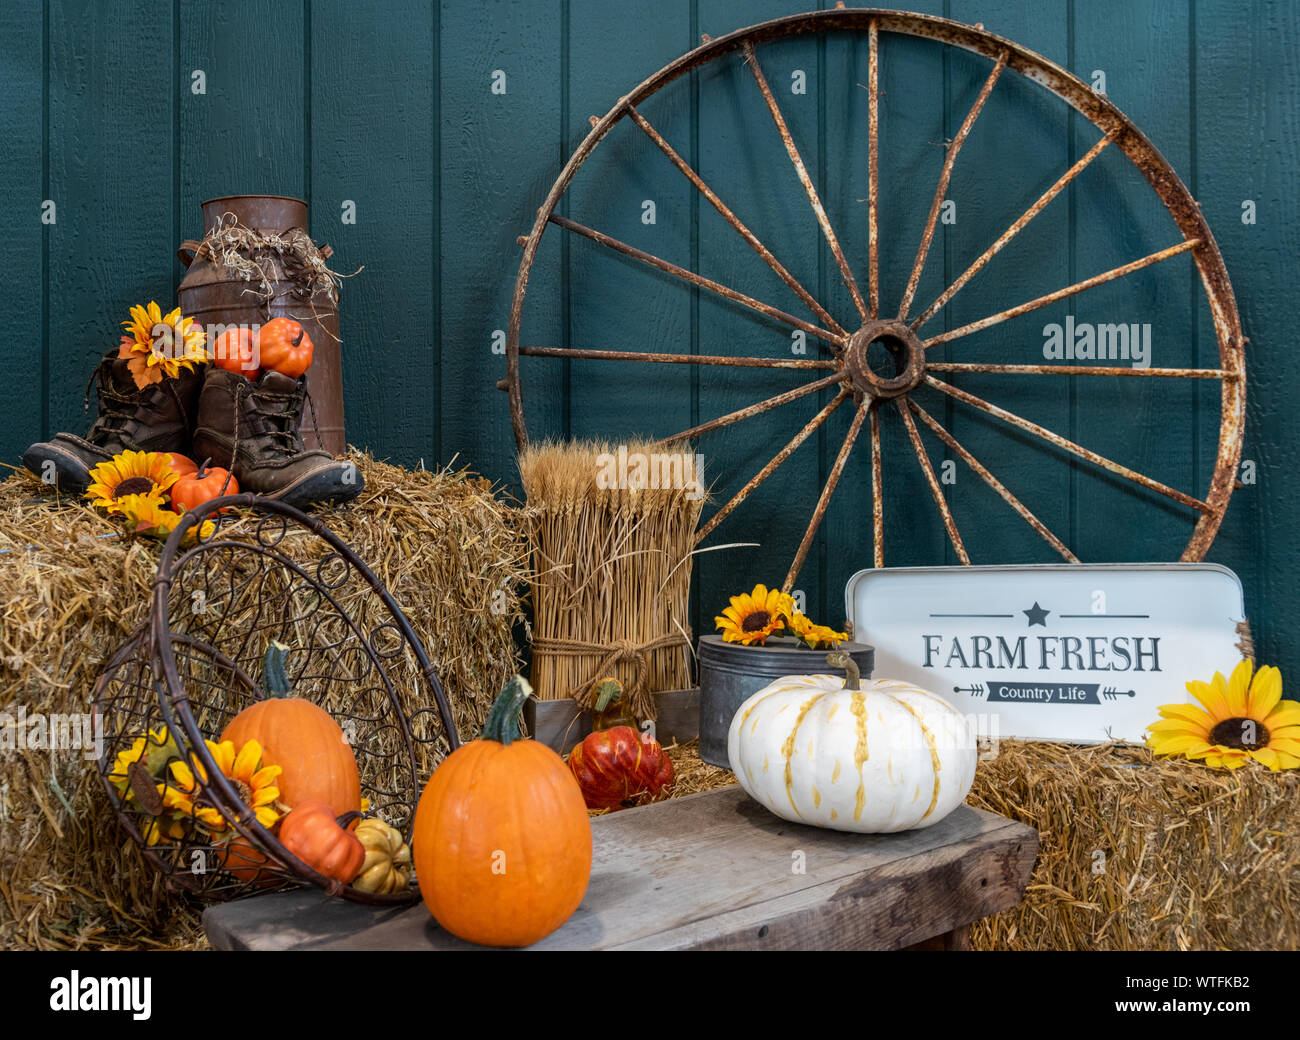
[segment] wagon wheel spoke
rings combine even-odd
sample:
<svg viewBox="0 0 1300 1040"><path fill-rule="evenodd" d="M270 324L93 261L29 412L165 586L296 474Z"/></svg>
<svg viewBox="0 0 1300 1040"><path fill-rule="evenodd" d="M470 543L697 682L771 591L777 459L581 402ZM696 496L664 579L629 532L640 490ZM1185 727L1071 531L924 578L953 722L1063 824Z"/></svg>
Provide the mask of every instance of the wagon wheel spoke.
<svg viewBox="0 0 1300 1040"><path fill-rule="evenodd" d="M878 180L878 157L879 123L878 115L879 81L878 26L874 17L869 23L868 46L868 94L869 98L868 125L868 235L869 270L868 286L870 318L874 320L879 314L878 205L879 201ZM872 424L874 429L878 421L873 414Z"/></svg>
<svg viewBox="0 0 1300 1040"><path fill-rule="evenodd" d="M846 332L809 292L798 282L788 270L702 179L698 173L678 154L636 108L628 105L628 116L651 140L704 197L796 295L800 298L827 327L838 336L847 336Z"/></svg>
<svg viewBox="0 0 1300 1040"><path fill-rule="evenodd" d="M1100 140L1060 178L1032 205L925 310L911 325L914 330L918 329L929 320L976 274L1022 230L1074 179L1090 164L1113 139L1110 134Z"/></svg>
<svg viewBox="0 0 1300 1040"><path fill-rule="evenodd" d="M811 204L819 224L836 261L845 284L863 321L868 320L868 310L814 185L794 141L784 118L761 68L751 42L746 41L743 46L745 60L752 72L783 142Z"/></svg>
<svg viewBox="0 0 1300 1040"><path fill-rule="evenodd" d="M522 346L517 350L521 356L550 357L591 360L604 360L628 362L663 363L803 370L837 370L835 362L829 360L782 358L738 357L717 355L673 354L646 352L635 352L582 348Z"/></svg>
<svg viewBox="0 0 1300 1040"><path fill-rule="evenodd" d="M752 309L769 317L800 329L837 347L842 347L844 338L712 280L567 218L553 214L548 218L549 222L658 269Z"/></svg>
<svg viewBox="0 0 1300 1040"><path fill-rule="evenodd" d="M783 592L789 592L797 575L803 564L813 540L833 496L853 446L860 432L870 406L868 401L858 407L823 489L782 587Z"/></svg>
<svg viewBox="0 0 1300 1040"><path fill-rule="evenodd" d="M1005 67L1009 54L1004 50L989 74L959 130L948 146L940 176L932 201L925 227L899 310L899 320L905 320L912 303L930 248L938 218L947 190L956 158Z"/></svg>
<svg viewBox="0 0 1300 1040"><path fill-rule="evenodd" d="M1032 512L937 421L924 409L914 401L909 401L912 411L926 423L934 433L972 469L1069 563L1079 563L1078 558Z"/></svg>
<svg viewBox="0 0 1300 1040"><path fill-rule="evenodd" d="M1137 369L1119 366L1035 365L989 363L955 363L941 362L926 365L929 371L1030 375L1051 375L1207 379L1235 379L1237 374L1220 369L1174 368L1155 368Z"/></svg>
<svg viewBox="0 0 1300 1040"><path fill-rule="evenodd" d="M899 397L895 401L934 501L940 513L947 533L962 565L969 565L970 561L952 515L910 412L904 399Z"/></svg>
<svg viewBox="0 0 1300 1040"><path fill-rule="evenodd" d="M1201 244L1200 238L1193 238L1129 263L991 316L925 340L924 345L927 349L960 338L1053 303L1096 286L1112 281L1192 249Z"/></svg>
<svg viewBox="0 0 1300 1040"><path fill-rule="evenodd" d="M733 424L766 412L774 408L811 394L840 382L843 377L837 372L831 375L786 392L771 397L657 441L655 445L663 445L691 439L704 433Z"/></svg>
<svg viewBox="0 0 1300 1040"><path fill-rule="evenodd" d="M714 515L696 534L696 545L709 534L768 477L820 426L849 395L850 391L845 387L815 416L753 477L725 504Z"/></svg>
<svg viewBox="0 0 1300 1040"><path fill-rule="evenodd" d="M1045 440L1062 449L1087 460L1104 469L1203 513L1212 514L1216 512L1209 504L1170 487L1083 447L1033 422L990 403L974 395L943 382L927 374L924 382L946 394L984 412Z"/></svg>
<svg viewBox="0 0 1300 1040"><path fill-rule="evenodd" d="M870 435L873 513L873 563L876 568L884 567L883 544L883 498L882 465L879 419L879 410L873 407L870 412Z"/></svg>

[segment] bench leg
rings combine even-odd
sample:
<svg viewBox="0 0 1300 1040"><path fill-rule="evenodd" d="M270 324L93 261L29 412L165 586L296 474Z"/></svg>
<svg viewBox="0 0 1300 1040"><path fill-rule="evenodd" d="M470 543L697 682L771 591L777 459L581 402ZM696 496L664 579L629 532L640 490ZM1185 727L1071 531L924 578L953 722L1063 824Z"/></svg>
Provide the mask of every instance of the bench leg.
<svg viewBox="0 0 1300 1040"><path fill-rule="evenodd" d="M935 936L904 948L908 950L925 951L969 951L971 947L971 925L968 924L947 932Z"/></svg>

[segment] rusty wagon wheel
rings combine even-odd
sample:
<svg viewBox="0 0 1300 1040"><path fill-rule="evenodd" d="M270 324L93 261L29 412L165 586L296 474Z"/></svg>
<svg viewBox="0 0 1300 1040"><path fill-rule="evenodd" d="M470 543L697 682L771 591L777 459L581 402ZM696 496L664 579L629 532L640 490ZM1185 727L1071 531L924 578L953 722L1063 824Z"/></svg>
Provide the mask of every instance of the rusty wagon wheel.
<svg viewBox="0 0 1300 1040"><path fill-rule="evenodd" d="M1181 559L1201 560L1220 527L1240 460L1245 404L1244 344L1233 294L1220 252L1194 198L1155 147L1113 104L1067 71L1032 51L977 27L918 13L839 8L781 18L710 39L640 83L598 120L559 174L524 240L507 335L507 390L517 445L527 445L519 357L616 361L640 368L657 363L795 370L806 382L662 439L661 444L698 437L824 390L836 393L783 447L702 525L701 541L842 405L852 400L854 414L783 584L789 590L806 557L857 438L867 430L872 478L874 565L884 566L880 407L896 407L958 560L968 565L969 556L922 441L916 419L929 428L1066 561L1079 562L1074 553L934 416L914 400L911 392L924 386L1186 508L1197 518ZM521 318L528 281L543 233L551 224L825 342L831 356L820 359L744 357L521 345ZM842 325L787 269L650 123L637 106L686 73L736 52L743 55L855 307L852 320ZM934 348L1185 253L1191 253L1212 315L1220 362L1218 368L1173 368L931 361ZM1203 500L1139 472L947 381L958 373L1218 381L1221 385L1220 433L1208 494ZM928 336L921 329L1108 146L1120 150L1149 184L1183 237L1167 247L955 329ZM983 251L933 302L918 308L916 294L957 156L1000 77L1015 71L1066 102L1100 132L1096 142ZM580 167L614 126L625 119L639 128L807 307L817 320L806 320L558 214L556 208ZM908 282L895 312L880 300L878 165L879 154L880 36L899 33L980 54L991 62L986 80L946 151ZM762 68L760 46L783 38L836 31L867 34L868 248L866 286L861 288ZM894 356L894 374L878 374L866 360L869 346L883 346Z"/></svg>

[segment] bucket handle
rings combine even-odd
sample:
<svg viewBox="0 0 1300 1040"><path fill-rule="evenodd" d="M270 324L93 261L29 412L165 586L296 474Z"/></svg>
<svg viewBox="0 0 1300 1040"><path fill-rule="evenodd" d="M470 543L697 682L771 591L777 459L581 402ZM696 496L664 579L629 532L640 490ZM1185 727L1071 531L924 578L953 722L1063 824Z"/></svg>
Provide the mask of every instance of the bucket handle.
<svg viewBox="0 0 1300 1040"><path fill-rule="evenodd" d="M202 243L194 240L185 240L181 244L177 251L177 257L186 268L190 267L197 255L201 247Z"/></svg>

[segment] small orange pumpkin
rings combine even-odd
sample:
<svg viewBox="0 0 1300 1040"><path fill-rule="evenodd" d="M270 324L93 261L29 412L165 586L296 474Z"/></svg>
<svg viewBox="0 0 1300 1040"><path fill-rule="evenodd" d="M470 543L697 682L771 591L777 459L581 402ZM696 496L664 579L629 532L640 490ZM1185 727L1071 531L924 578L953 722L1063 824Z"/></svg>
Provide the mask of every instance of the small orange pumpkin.
<svg viewBox="0 0 1300 1040"><path fill-rule="evenodd" d="M208 459L191 473L182 475L169 490L172 507L179 512L185 512L215 498L239 493L239 486L235 477L226 469L208 466Z"/></svg>
<svg viewBox="0 0 1300 1040"><path fill-rule="evenodd" d="M414 823L412 850L421 896L440 926L458 937L484 945L517 947L532 944L559 928L578 908L589 882L592 857L591 829L582 794L562 759L552 749L532 739L518 739L518 713L532 690L525 680L515 675L495 700L481 737L458 748L437 767L421 796Z"/></svg>
<svg viewBox="0 0 1300 1040"><path fill-rule="evenodd" d="M241 326L227 329L218 336L213 348L213 363L223 369L243 375L251 380L256 380L262 371L258 363L258 339L255 330Z"/></svg>
<svg viewBox="0 0 1300 1040"><path fill-rule="evenodd" d="M282 374L296 379L302 376L312 364L314 349L313 343L300 323L289 318L279 317L268 322L261 328L258 339L258 347L263 370L274 369Z"/></svg>
<svg viewBox="0 0 1300 1040"><path fill-rule="evenodd" d="M168 459L168 463L172 471L183 476L194 473L198 468L195 462L182 454L175 452L164 453Z"/></svg>
<svg viewBox="0 0 1300 1040"><path fill-rule="evenodd" d="M336 818L331 805L316 801L306 801L298 804L281 822L278 837L284 848L321 874L346 884L356 878L364 862L366 853L362 842L346 828L360 816L360 812L348 812Z"/></svg>
<svg viewBox="0 0 1300 1040"><path fill-rule="evenodd" d="M221 740L233 740L239 748L249 740L256 740L263 746L265 763L281 766L279 781L280 801L291 809L306 801L326 802L337 815L361 810L361 788L356 760L341 728L329 713L307 699L291 696L285 666L286 645L273 641L264 658L264 685L268 697L242 710L224 729Z"/></svg>

